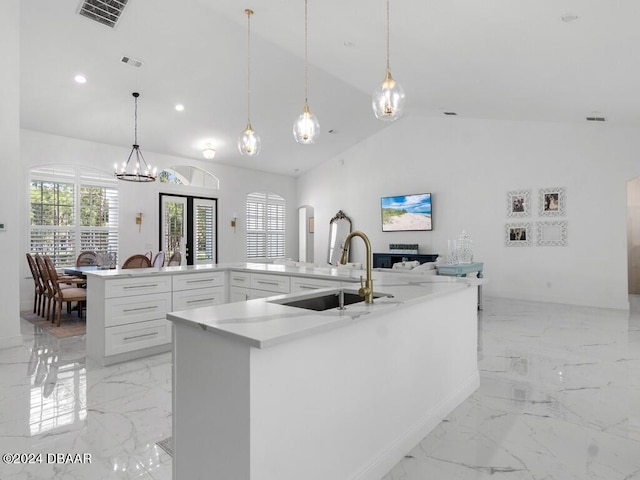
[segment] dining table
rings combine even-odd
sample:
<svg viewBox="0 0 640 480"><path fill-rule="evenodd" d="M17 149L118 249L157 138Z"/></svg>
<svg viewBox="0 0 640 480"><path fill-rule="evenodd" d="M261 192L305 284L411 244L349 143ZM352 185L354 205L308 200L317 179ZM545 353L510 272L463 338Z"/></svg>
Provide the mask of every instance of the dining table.
<svg viewBox="0 0 640 480"><path fill-rule="evenodd" d="M86 272L94 271L103 269L103 267L98 265L85 265L83 266L65 267L63 271L67 275L78 277L86 279Z"/></svg>

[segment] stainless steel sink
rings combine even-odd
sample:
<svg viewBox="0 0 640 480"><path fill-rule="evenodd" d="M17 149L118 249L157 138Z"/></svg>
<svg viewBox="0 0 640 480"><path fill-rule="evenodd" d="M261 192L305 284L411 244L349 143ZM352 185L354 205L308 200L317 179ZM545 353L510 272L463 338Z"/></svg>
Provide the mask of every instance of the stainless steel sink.
<svg viewBox="0 0 640 480"><path fill-rule="evenodd" d="M342 307L353 304L364 302L364 298L360 296L357 292L344 290L340 289L329 293L325 292L314 295L312 294L306 294L301 298L272 300L272 303L318 311L323 311L333 309L341 308L341 297L343 297L342 303ZM374 298L388 297L391 295L385 294L378 294L374 293Z"/></svg>

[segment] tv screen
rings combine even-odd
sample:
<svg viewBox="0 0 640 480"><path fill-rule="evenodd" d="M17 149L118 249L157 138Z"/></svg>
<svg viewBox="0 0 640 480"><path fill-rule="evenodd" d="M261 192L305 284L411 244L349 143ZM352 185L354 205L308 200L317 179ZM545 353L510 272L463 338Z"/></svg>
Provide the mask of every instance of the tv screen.
<svg viewBox="0 0 640 480"><path fill-rule="evenodd" d="M414 194L401 196L381 197L382 231L432 231L432 202L430 193Z"/></svg>

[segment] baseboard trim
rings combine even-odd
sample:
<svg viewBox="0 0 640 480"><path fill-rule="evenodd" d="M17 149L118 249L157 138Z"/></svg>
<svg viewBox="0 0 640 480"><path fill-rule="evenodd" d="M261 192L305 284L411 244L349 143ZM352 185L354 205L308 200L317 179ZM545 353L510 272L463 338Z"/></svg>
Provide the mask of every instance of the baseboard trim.
<svg viewBox="0 0 640 480"><path fill-rule="evenodd" d="M0 349L12 348L14 347L21 346L22 344L22 337L23 336L19 335L17 336L1 338L0 339Z"/></svg>

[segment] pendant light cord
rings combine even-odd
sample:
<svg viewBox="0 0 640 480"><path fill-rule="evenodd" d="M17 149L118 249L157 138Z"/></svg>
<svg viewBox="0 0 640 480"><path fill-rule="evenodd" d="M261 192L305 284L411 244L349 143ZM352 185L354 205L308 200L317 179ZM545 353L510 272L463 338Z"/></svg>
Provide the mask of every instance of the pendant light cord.
<svg viewBox="0 0 640 480"><path fill-rule="evenodd" d="M304 24L304 33L305 41L304 46L305 52L304 50L305 60L304 68L305 84L305 104L309 103L308 102L308 68L307 64L308 60L308 49L307 45L308 29L307 21L308 15L308 0L305 0L305 14L304 12L305 17Z"/></svg>
<svg viewBox="0 0 640 480"><path fill-rule="evenodd" d="M134 144L138 146L137 135L137 114L138 116L137 109L138 95L134 95L135 102L134 113Z"/></svg>
<svg viewBox="0 0 640 480"><path fill-rule="evenodd" d="M249 125L250 123L251 99L251 71L250 67L251 63L251 25L250 21L253 11L248 9L244 11L247 13L247 22L248 26L247 33L247 121Z"/></svg>
<svg viewBox="0 0 640 480"><path fill-rule="evenodd" d="M387 50L387 61L386 63L387 71L391 70L390 69L390 0L387 0L386 5L386 18L387 36L386 40L387 46L386 44Z"/></svg>

